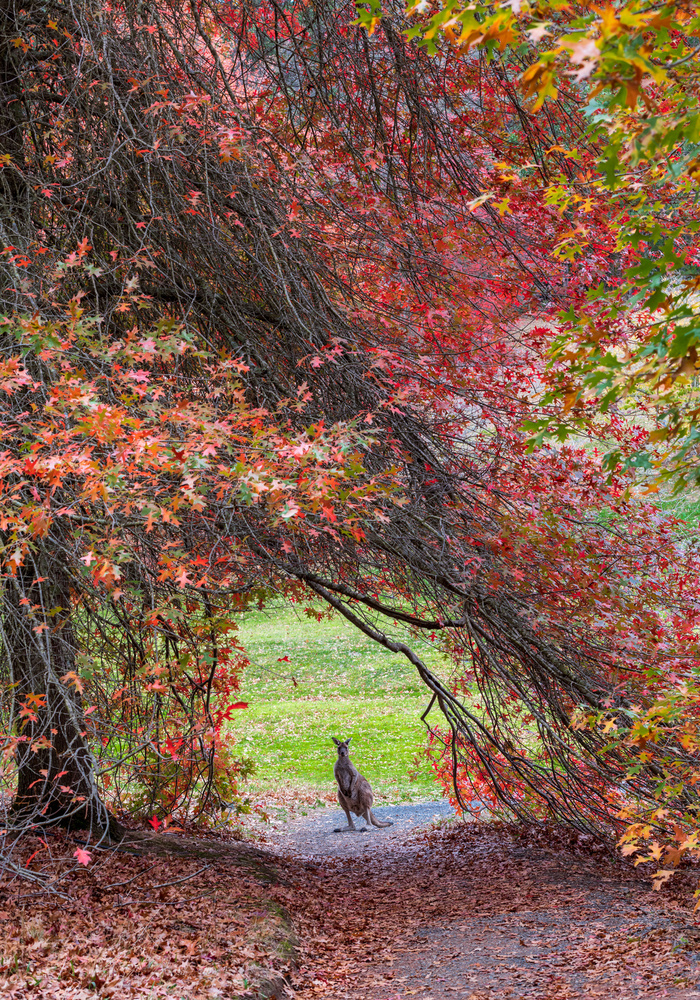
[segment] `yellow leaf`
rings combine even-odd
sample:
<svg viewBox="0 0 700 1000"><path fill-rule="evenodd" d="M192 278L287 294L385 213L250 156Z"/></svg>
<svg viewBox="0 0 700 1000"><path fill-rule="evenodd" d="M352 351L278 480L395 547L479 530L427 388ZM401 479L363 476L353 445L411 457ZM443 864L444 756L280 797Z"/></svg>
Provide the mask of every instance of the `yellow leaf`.
<svg viewBox="0 0 700 1000"><path fill-rule="evenodd" d="M536 82L541 75L546 71L546 64L542 62L538 62L529 67L521 76L521 81L526 84L531 84L536 85Z"/></svg>
<svg viewBox="0 0 700 1000"><path fill-rule="evenodd" d="M605 36L619 34L623 27L617 19L614 8L610 4L602 13L602 19L603 32Z"/></svg>
<svg viewBox="0 0 700 1000"><path fill-rule="evenodd" d="M510 199L507 195L502 201L498 202L493 202L494 207L498 209L500 215L503 216L507 213L511 213L510 204Z"/></svg>
<svg viewBox="0 0 700 1000"><path fill-rule="evenodd" d="M493 193L485 193L470 201L466 205L466 207L469 212L473 212L477 208L488 201L493 197Z"/></svg>
<svg viewBox="0 0 700 1000"><path fill-rule="evenodd" d="M654 882L653 889L658 891L665 881L666 881L674 875L674 870L659 870L653 877Z"/></svg>
<svg viewBox="0 0 700 1000"><path fill-rule="evenodd" d="M464 51L478 44L483 40L483 36L480 30L465 27L458 37L454 36L451 40L456 41L462 51ZM447 31L444 33L447 35Z"/></svg>
<svg viewBox="0 0 700 1000"><path fill-rule="evenodd" d="M650 851L649 858L656 860L660 860L664 852L662 848L657 841L653 841Z"/></svg>
<svg viewBox="0 0 700 1000"><path fill-rule="evenodd" d="M484 42L492 39L497 40L500 51L504 50L510 42L516 41L516 36L509 25L503 28L499 22L488 28L484 34Z"/></svg>

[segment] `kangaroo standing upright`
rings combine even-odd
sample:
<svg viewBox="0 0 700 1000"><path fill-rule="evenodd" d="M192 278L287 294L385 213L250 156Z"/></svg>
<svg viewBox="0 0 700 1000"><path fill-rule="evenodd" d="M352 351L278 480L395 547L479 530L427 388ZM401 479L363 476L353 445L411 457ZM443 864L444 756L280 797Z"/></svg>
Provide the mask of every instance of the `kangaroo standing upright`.
<svg viewBox="0 0 700 1000"><path fill-rule="evenodd" d="M333 741L337 748L338 757L334 767L334 775L338 785L338 802L346 814L348 825L344 828L337 828L334 832L352 831L356 830L351 813L363 818L367 823L379 828L392 826L392 822L383 822L375 818L371 809L373 802L373 795L371 787L366 778L360 774L350 760L348 746L351 740L340 741L333 737ZM360 832L365 832L363 827Z"/></svg>

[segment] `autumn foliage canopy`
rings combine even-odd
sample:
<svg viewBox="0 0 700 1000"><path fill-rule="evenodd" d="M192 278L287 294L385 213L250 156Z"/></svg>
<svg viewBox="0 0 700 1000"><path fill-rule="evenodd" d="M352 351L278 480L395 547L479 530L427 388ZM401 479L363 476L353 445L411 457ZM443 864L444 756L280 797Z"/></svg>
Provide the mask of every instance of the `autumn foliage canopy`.
<svg viewBox="0 0 700 1000"><path fill-rule="evenodd" d="M0 110L0 217L2 304L0 376L3 663L2 757L8 831L57 822L115 835L120 812L204 820L234 796L240 768L227 731L246 654L235 637L240 612L279 593L316 615L329 608L414 664L442 714L427 715L436 768L459 804L536 822L563 821L600 837L629 828L674 863L694 845L698 559L693 543L645 496L635 469L665 458L650 457L656 428L669 428L668 406L692 424L691 386L671 376L695 348L656 312L672 299L635 298L634 284L673 258L692 268L693 168L670 178L633 150L620 188L609 136L619 158L663 106L665 79L613 82L605 46L662 31L670 46L684 26L591 19L552 55L551 39L576 12L561 3L527 23L529 4L488 7L477 29L453 6L414 13L369 7L362 27L353 4L314 2L109 4L48 2L5 7L0 59L9 102ZM451 684L437 679L420 657L427 643L440 647L455 667ZM601 93L624 99L590 110L598 71ZM569 51L591 72L565 73L560 64ZM675 115L686 85L671 75ZM634 395L639 363L653 374ZM639 204L652 178L658 202ZM659 150L680 145L669 126ZM687 309L693 279L680 289Z"/></svg>

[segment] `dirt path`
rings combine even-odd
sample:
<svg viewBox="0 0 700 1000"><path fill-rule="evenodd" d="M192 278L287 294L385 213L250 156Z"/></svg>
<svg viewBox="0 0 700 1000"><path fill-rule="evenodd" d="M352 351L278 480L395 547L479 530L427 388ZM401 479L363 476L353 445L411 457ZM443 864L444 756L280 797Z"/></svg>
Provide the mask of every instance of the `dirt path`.
<svg viewBox="0 0 700 1000"><path fill-rule="evenodd" d="M691 872L682 872L684 897L652 893L640 870L598 857L587 846L565 849L552 839L529 842L503 826L449 823L449 809L441 802L380 809L380 815L395 821L391 828L356 834L333 834L343 815L335 809L316 810L274 835L277 843L262 847L220 836L159 835L134 830L121 845L96 851L91 866L74 866L75 840L68 834L26 841L25 867L53 875L60 895L39 894L7 874L0 881L0 996L11 1000L258 1000L263 997L352 1000L659 1000L700 997L700 923L693 920Z"/></svg>
<svg viewBox="0 0 700 1000"><path fill-rule="evenodd" d="M685 903L651 892L639 873L591 854L514 841L508 831L456 823L432 833L427 827L450 812L442 802L381 809L381 816L396 819L395 827L363 834L333 834L343 814L330 808L295 822L286 835L280 836L276 850L287 858L289 883L278 891L299 932L301 966L292 978L291 997L360 997L370 1000L454 1000L571 1000L575 998L621 1000L700 998L700 923L694 920L686 893Z"/></svg>
<svg viewBox="0 0 700 1000"><path fill-rule="evenodd" d="M325 857L346 858L360 858L377 854L383 856L388 849L401 847L412 834L454 817L454 811L446 801L438 801L375 807L372 812L382 822L392 821L392 827L382 829L368 828L362 821L354 819L359 832L336 833L337 828L346 826L346 817L338 807L319 809L312 814L296 819L274 834L272 840L279 849L296 857L315 858Z"/></svg>

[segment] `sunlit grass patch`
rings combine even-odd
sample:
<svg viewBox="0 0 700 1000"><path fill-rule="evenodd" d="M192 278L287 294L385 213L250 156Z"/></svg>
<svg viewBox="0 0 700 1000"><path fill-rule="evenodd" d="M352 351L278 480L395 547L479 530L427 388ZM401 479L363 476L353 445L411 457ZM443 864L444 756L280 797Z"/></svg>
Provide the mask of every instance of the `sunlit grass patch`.
<svg viewBox="0 0 700 1000"><path fill-rule="evenodd" d="M676 496L660 496L652 500L660 507L664 514L673 516L687 523L688 529L696 529L692 532L696 534L700 521L700 490L687 490Z"/></svg>
<svg viewBox="0 0 700 1000"><path fill-rule="evenodd" d="M322 792L333 791L334 737L342 739L352 736L352 759L371 781L378 797L393 801L440 796L440 791L425 755L425 725L419 720L429 698L413 667L403 657L384 650L341 619L318 622L298 616L294 610L281 607L247 615L241 626L241 637L253 661L244 678L239 696L249 707L236 713L232 723L240 755L254 759L257 773L249 785L252 795L274 789L278 783L291 781ZM445 674L446 666L434 655L432 665Z"/></svg>

